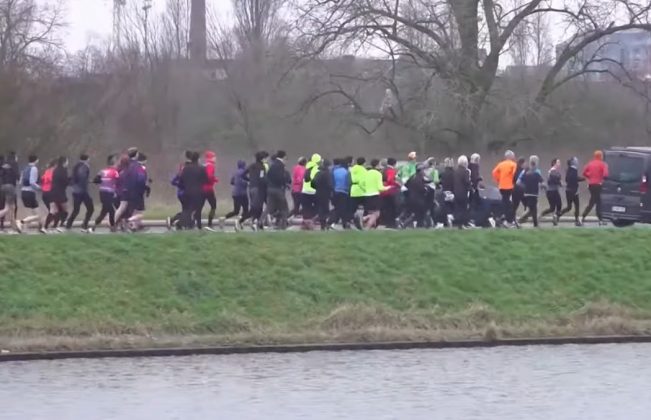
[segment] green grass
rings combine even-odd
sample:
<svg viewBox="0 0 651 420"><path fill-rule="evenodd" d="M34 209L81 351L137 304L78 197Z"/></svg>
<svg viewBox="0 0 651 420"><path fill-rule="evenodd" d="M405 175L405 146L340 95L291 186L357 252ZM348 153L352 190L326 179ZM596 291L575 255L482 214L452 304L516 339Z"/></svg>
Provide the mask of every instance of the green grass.
<svg viewBox="0 0 651 420"><path fill-rule="evenodd" d="M83 342L83 337L213 336L215 342L297 342L315 340L352 340L474 337L493 330L505 336L613 333L647 333L651 319L651 259L648 255L649 234L644 230L534 230L528 231L408 232L243 234L239 235L202 234L91 236L6 237L0 245L0 345L15 345L17 338L49 337L35 347L52 347L50 337L69 337L82 340L76 346L99 346ZM609 320L607 327L594 321Z"/></svg>

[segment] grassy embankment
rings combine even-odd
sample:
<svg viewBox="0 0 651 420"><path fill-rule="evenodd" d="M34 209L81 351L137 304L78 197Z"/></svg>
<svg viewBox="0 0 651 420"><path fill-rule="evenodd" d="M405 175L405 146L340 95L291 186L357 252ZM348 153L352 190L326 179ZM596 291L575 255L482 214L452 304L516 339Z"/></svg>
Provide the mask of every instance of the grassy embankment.
<svg viewBox="0 0 651 420"><path fill-rule="evenodd" d="M571 230L537 231L503 231L389 232L318 234L292 233L225 235L179 234L175 235L8 237L0 241L0 348L13 350L103 348L214 344L293 343L336 341L423 340L479 338L651 333L651 263L647 230Z"/></svg>

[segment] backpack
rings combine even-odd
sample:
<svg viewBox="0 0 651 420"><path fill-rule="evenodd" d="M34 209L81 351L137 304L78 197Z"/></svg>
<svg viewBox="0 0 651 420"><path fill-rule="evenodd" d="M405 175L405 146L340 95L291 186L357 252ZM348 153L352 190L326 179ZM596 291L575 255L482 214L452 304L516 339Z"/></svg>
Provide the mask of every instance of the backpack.
<svg viewBox="0 0 651 420"><path fill-rule="evenodd" d="M22 186L25 187L29 187L30 185L30 180L31 170L32 166L26 166L23 170L21 175L22 181Z"/></svg>

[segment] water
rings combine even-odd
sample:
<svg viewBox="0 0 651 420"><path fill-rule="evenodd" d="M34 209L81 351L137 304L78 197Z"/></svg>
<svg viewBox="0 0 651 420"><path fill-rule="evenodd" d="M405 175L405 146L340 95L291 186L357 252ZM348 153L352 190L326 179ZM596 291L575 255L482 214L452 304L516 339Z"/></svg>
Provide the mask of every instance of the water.
<svg viewBox="0 0 651 420"><path fill-rule="evenodd" d="M585 419L651 419L651 344L635 345L614 345L406 351L318 352L299 354L280 354L22 362L0 363L0 419L299 419L543 419L548 420Z"/></svg>

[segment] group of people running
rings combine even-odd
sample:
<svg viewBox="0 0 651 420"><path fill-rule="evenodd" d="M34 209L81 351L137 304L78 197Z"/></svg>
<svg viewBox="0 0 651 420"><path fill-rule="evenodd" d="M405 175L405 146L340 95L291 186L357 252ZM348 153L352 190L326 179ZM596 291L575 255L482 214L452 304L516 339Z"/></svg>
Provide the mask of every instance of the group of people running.
<svg viewBox="0 0 651 420"><path fill-rule="evenodd" d="M538 227L538 201L541 191L545 190L549 206L541 215L551 214L553 225L557 224L561 216L574 210L575 224L580 226L595 205L601 222L600 201L601 186L609 171L601 151L595 152L594 158L580 173L578 158L568 159L564 179L560 159L553 159L546 177L542 175L538 156L517 159L513 151L506 151L504 159L491 172L497 188L485 185L481 175L479 154L444 159L440 165L432 157L420 162L415 152L409 153L406 161L399 164L396 159L337 158L331 161L315 154L308 159L301 157L291 170L286 165L287 153L281 150L272 155L263 151L257 152L252 163L240 160L230 180L233 210L217 220L221 227L227 219L234 218L237 231L248 222L253 230L262 230L269 226L282 230L287 228L291 219L300 217L302 228L309 231L317 227L325 231L338 224L344 228L373 229L381 225L388 228L427 227L516 227L530 219ZM34 224L42 234L71 228L84 204L86 213L81 224L82 232L93 232L108 217L109 229L137 231L142 228L145 200L151 192L146 156L133 147L124 153L109 156L105 167L92 179L88 155L83 154L69 173L67 157L51 160L41 174L37 155L29 156L27 165L20 170L15 152L0 158L0 220L9 222L15 231L22 232L24 226ZM188 151L170 183L177 189L181 211L167 219L168 228L215 230L216 200L216 154L210 150L203 153ZM587 180L591 200L580 218L579 201L579 183ZM91 225L94 205L88 186L98 184L101 212ZM28 215L19 220L16 216L18 192ZM205 204L209 204L208 225L203 228L202 215ZM47 213L42 217L37 195L40 191ZM74 208L68 213L68 188L71 193ZM561 193L564 184L567 205L563 207ZM526 211L519 219L517 215L521 204ZM287 198L289 192L293 202L291 210Z"/></svg>
<svg viewBox="0 0 651 420"><path fill-rule="evenodd" d="M0 156L0 223L8 222L16 233L21 233L26 226L34 225L40 233L63 232L65 228L70 231L84 204L86 212L81 225L82 232L92 233L104 220L108 214L110 227L113 232L118 228L135 231L141 228L146 196L150 194L150 180L147 174L147 157L136 148L129 148L125 154L112 155L108 157L106 167L95 176L91 176L88 154L81 154L77 162L69 172L69 160L65 157L59 157L49 162L41 172L39 168L39 158L35 155L30 155L25 166L21 170L16 153L11 152L6 156ZM90 224L94 211L94 203L89 188L90 183L98 184L101 210L93 225ZM18 200L19 196L27 214L24 218L18 219ZM38 193L41 193L41 200L46 210L45 216L41 215ZM70 189L72 200L72 212L68 212L68 193Z"/></svg>
<svg viewBox="0 0 651 420"><path fill-rule="evenodd" d="M574 208L575 223L580 226L596 204L600 221L600 189L608 170L601 151L596 152L593 160L579 173L578 158L568 159L565 177L567 207L563 208L561 194L563 183L560 159L553 159L546 178L542 175L538 156L517 159L513 151L506 151L504 160L491 171L497 187L494 194L484 184L480 169L480 154L472 154L469 160L464 154L456 160L447 157L439 166L433 157L419 163L416 152L409 153L407 161L399 164L395 158L367 160L363 157L336 158L331 161L315 154L309 158L301 157L291 170L286 165L287 153L281 150L272 155L264 151L257 152L251 165L241 160L231 177L233 210L219 220L220 224L234 217L236 229L240 230L247 221L255 231L273 225L277 229L286 229L291 218L302 217L302 229L311 230L317 226L324 231L340 224L343 228L372 229L380 225L390 228L423 227L457 227L492 226L517 227L531 218L534 226L538 226L538 200L541 190L546 190L549 207L542 215L552 214L553 225L557 224L561 216ZM202 209L207 201L211 204L207 229L212 231L215 212L214 186L217 181L214 175L214 152L206 152L204 165L200 164L198 152L186 152L186 160L171 183L176 186L182 211L168 219L168 227L182 229L201 228ZM579 217L579 184L588 181L591 198L581 220ZM516 217L521 204L526 211L521 218ZM291 193L293 208L289 206L287 194Z"/></svg>

